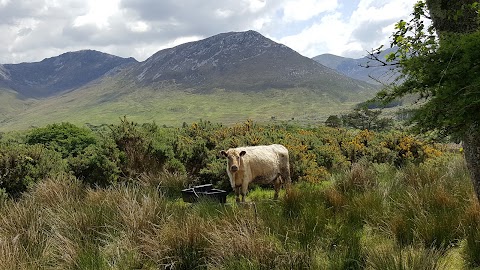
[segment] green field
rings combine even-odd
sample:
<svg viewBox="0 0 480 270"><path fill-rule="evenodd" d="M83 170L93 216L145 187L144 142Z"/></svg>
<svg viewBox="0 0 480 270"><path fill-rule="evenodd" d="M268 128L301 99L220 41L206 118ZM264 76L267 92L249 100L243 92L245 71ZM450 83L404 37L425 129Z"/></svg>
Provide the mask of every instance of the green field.
<svg viewBox="0 0 480 270"><path fill-rule="evenodd" d="M329 115L347 112L356 104L373 96L371 89L364 93L349 94L348 96L337 96L333 93L319 93L313 90L303 88L285 89L272 89L259 92L243 92L218 89L207 92L198 93L193 90L181 90L173 88L139 88L116 81L105 80L102 84L92 86L46 99L24 101L16 99L13 94L3 94L0 104L2 108L2 114L0 131L18 130L42 126L51 123L67 121L73 123L82 125L87 123L95 125L116 123L120 117L126 116L133 121L148 122L154 121L159 125L177 126L185 122L190 123L202 119L229 124L240 122L250 119L260 122L281 121L294 121L304 124L314 124L323 123Z"/></svg>

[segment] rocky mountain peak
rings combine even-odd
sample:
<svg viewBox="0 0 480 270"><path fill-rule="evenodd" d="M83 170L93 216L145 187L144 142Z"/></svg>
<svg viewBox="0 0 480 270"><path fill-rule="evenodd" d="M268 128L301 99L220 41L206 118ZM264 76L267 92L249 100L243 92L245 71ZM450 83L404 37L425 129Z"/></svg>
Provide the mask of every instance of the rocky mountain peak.
<svg viewBox="0 0 480 270"><path fill-rule="evenodd" d="M319 75L319 73L330 72L323 66L308 58L302 56L286 46L275 42L254 31L234 32L223 33L198 41L186 43L172 48L159 51L137 66L130 74L131 78L142 84L161 83L180 84L184 86L199 89L225 88L238 89L263 89L271 87L289 87L301 80L312 78Z"/></svg>

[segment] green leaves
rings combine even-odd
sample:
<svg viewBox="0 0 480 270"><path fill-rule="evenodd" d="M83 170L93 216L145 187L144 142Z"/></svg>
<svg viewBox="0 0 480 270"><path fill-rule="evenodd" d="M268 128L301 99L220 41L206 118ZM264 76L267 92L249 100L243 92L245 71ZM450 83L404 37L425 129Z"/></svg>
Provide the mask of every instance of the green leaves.
<svg viewBox="0 0 480 270"><path fill-rule="evenodd" d="M400 20L399 22L395 24L395 29L399 30L403 30L406 29L407 24L404 20Z"/></svg>
<svg viewBox="0 0 480 270"><path fill-rule="evenodd" d="M442 29L453 29L468 22L462 21L471 19L468 14L473 9L478 10L478 2L468 5L457 2L455 8L449 7L444 10L435 10L437 17L441 14L447 16L442 20L437 19L436 23L426 22L431 19L429 7L424 0L417 2L414 7L413 18L409 21L400 20L395 26L395 31L392 36L391 46L399 47L396 52L387 56L387 62L397 62L403 72L399 79L403 82L398 85L394 85L377 94L377 99L386 102L411 94L417 96L422 102L416 105L412 121L418 132L437 131L438 134L445 136L449 135L460 136L465 132L465 128L469 123L480 120L480 109L478 100L480 100L480 35L480 31L455 33L443 31L440 38L437 36L435 26L441 25ZM450 21L452 15L459 21Z"/></svg>

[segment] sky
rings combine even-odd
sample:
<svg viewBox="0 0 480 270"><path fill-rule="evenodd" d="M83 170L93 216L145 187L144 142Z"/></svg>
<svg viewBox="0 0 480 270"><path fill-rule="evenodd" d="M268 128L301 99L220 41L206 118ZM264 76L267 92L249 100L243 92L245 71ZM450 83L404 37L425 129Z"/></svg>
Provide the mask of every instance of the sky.
<svg viewBox="0 0 480 270"><path fill-rule="evenodd" d="M203 39L223 32L254 30L271 39L287 46L307 57L313 57L325 53L354 58L361 58L374 48L384 44L388 46L396 21L409 18L416 0L164 0L0 0L0 64L8 64L26 62L35 62L70 51L91 49L123 57L133 57L139 61L143 61L159 50L170 48L183 43Z"/></svg>

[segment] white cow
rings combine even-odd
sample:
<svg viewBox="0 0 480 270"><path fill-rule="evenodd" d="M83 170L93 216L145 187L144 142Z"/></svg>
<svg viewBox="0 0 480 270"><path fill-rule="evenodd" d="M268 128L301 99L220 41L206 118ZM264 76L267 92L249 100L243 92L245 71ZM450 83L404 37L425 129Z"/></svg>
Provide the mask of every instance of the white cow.
<svg viewBox="0 0 480 270"><path fill-rule="evenodd" d="M245 197L247 193L249 183L253 182L263 184L273 183L275 191L274 199L277 199L280 188L284 181L288 186L291 181L290 175L289 156L287 148L282 145L276 144L271 145L253 146L232 148L225 151L223 150L219 153L227 159L227 172L231 185L235 192L236 196L236 202L240 201L239 195L242 195L242 202L245 202Z"/></svg>

